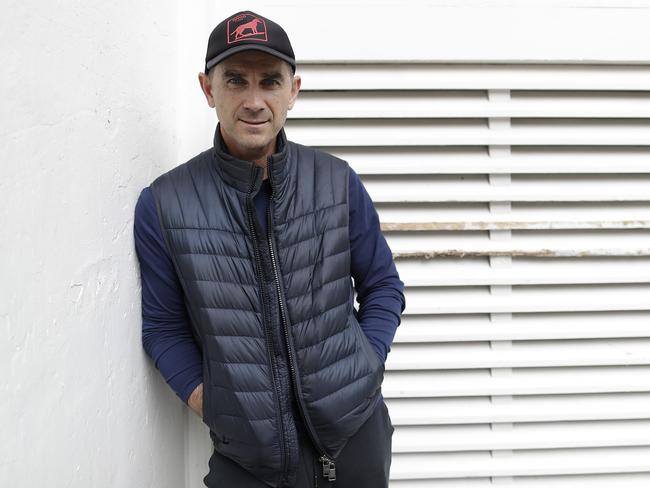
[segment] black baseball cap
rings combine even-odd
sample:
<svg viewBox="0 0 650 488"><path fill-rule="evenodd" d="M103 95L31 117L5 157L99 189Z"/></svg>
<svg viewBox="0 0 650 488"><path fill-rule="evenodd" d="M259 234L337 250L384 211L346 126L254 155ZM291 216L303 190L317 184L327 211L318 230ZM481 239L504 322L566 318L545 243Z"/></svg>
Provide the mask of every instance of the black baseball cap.
<svg viewBox="0 0 650 488"><path fill-rule="evenodd" d="M295 56L287 34L281 26L269 19L250 11L241 11L225 19L215 27L209 38L205 63L205 74L212 67L231 55L247 50L258 50L275 56L289 63L294 73L296 69Z"/></svg>

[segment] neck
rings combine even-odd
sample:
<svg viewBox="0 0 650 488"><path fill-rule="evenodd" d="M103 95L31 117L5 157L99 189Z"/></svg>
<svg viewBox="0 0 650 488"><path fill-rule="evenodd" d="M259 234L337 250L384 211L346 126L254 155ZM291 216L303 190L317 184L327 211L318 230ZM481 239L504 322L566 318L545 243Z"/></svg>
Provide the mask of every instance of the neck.
<svg viewBox="0 0 650 488"><path fill-rule="evenodd" d="M232 151L227 144L223 132L220 131L220 137L222 149L227 153L236 158L245 161L253 162L254 164L263 168L263 178L264 180L268 178L268 170L267 166L268 162L268 157L275 153L277 149L277 139L267 148L262 152L255 152L247 153L236 150Z"/></svg>
<svg viewBox="0 0 650 488"><path fill-rule="evenodd" d="M232 170L236 173L240 173L240 170L247 170L251 169L250 165L263 169L258 173L262 180L270 179L268 167L268 157L273 157L273 161L274 171L281 173L286 164L288 147L286 137L283 129L277 134L272 146L273 150L267 151L262 157L246 157L240 154L231 152L223 138L220 125L215 132L213 142L215 146L215 150L222 154L229 162L224 164L234 165L240 169Z"/></svg>

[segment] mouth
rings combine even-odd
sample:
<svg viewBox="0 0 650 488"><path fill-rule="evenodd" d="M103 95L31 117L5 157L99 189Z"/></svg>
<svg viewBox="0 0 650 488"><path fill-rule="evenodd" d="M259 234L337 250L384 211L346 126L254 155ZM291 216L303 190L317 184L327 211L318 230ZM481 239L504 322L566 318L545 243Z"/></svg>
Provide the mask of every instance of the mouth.
<svg viewBox="0 0 650 488"><path fill-rule="evenodd" d="M242 119L240 119L240 121L248 125L255 126L259 126L263 125L268 122L266 120L262 121L250 121Z"/></svg>

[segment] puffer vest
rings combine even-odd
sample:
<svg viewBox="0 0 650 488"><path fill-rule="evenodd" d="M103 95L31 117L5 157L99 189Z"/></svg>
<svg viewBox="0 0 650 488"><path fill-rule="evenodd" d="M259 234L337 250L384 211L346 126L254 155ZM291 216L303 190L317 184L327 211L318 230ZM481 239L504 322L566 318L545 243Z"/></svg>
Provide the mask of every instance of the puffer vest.
<svg viewBox="0 0 650 488"><path fill-rule="evenodd" d="M277 344L269 312L271 298L264 283L259 235L262 231L253 208L253 198L261 186L263 169L250 162L237 160L222 150L220 132L217 126L214 147L157 178L151 185L162 230L183 289L193 332L203 352L204 423L209 427L216 451L228 457L274 488L291 485L298 462L290 453L296 435L285 413L286 395L293 393L302 419L316 450L320 453L325 478L335 478L335 462L343 447L373 412L381 398L384 365L364 335L357 320L353 302L348 227L348 163L326 153L288 141L282 129L277 137L278 152L267 159L272 194L267 215L267 242L280 319L280 331L290 371L291 388L284 388L278 376Z"/></svg>

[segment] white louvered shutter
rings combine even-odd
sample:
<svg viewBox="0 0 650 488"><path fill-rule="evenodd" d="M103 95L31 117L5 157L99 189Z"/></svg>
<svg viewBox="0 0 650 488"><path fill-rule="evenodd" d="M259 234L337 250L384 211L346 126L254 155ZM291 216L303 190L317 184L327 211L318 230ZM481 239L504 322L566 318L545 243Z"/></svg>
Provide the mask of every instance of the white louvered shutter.
<svg viewBox="0 0 650 488"><path fill-rule="evenodd" d="M406 290L407 306L389 356L383 392L395 425L391 488L483 487L498 484L520 487L650 487L650 66L313 63L301 66L303 90L286 126L289 139L323 149L347 160L360 175L374 202Z"/></svg>

